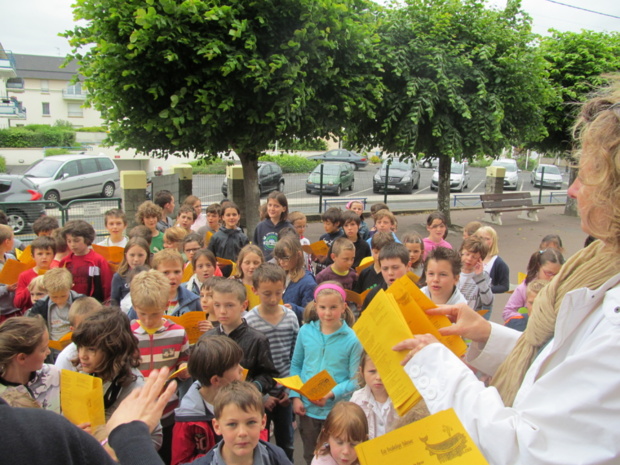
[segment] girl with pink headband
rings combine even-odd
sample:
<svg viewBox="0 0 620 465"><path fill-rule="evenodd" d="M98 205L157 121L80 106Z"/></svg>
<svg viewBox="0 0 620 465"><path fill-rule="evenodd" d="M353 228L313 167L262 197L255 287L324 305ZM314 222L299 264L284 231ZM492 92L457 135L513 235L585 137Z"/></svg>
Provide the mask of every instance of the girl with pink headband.
<svg viewBox="0 0 620 465"><path fill-rule="evenodd" d="M361 353L361 346L351 326L355 320L346 303L346 295L344 289L336 281L327 281L317 286L314 293L314 310L310 312L310 321L302 326L298 334L291 364L290 376L298 375L304 383L321 371L327 370L337 384L332 390L320 400L312 401L294 392L289 393L293 403L293 410L299 417L299 426L304 449L304 458L307 464L311 463L317 439L329 412L336 402L349 399L352 393L357 387L356 376Z"/></svg>

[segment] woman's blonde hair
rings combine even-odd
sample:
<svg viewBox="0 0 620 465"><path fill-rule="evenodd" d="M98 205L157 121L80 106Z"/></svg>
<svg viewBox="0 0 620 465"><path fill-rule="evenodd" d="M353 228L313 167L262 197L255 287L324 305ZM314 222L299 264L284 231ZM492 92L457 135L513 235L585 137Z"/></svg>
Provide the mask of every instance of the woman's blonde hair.
<svg viewBox="0 0 620 465"><path fill-rule="evenodd" d="M498 238L497 233L493 227L487 226L480 226L473 235L474 236L480 237L479 233L487 233L491 238L491 244L489 245L489 249L487 253L487 257L491 257L499 255L498 242Z"/></svg>
<svg viewBox="0 0 620 465"><path fill-rule="evenodd" d="M573 134L580 142L579 178L585 191L583 198L587 199L587 206L580 211L581 217L590 234L616 249L620 248L620 75L608 76L611 82L609 86L601 91L598 97L593 98L584 105L574 128Z"/></svg>
<svg viewBox="0 0 620 465"><path fill-rule="evenodd" d="M366 415L360 406L354 403L341 401L335 404L327 417L319 435L314 453L316 457L323 455L329 454L329 445L328 441L331 436L347 441L360 443L368 440L368 423Z"/></svg>

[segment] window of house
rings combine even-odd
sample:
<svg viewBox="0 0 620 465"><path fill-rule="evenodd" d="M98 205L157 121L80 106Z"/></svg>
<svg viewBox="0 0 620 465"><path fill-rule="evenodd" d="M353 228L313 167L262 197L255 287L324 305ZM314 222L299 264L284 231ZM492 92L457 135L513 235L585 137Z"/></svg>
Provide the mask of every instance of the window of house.
<svg viewBox="0 0 620 465"><path fill-rule="evenodd" d="M83 115L83 109L79 103L69 103L67 106L68 112L68 116L71 117L82 117Z"/></svg>
<svg viewBox="0 0 620 465"><path fill-rule="evenodd" d="M67 88L66 93L69 95L81 95L82 93L82 88L81 83L77 83L72 85L68 85Z"/></svg>
<svg viewBox="0 0 620 465"><path fill-rule="evenodd" d="M50 110L50 103L48 102L43 102L42 105L42 115L45 116L49 116L51 115Z"/></svg>
<svg viewBox="0 0 620 465"><path fill-rule="evenodd" d="M41 80L41 92L49 92L49 80Z"/></svg>

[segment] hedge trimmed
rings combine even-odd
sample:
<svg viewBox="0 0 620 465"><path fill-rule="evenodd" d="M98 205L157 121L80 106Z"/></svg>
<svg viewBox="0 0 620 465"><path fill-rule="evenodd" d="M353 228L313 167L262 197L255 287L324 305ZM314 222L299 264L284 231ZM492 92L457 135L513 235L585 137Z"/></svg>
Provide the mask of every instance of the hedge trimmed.
<svg viewBox="0 0 620 465"><path fill-rule="evenodd" d="M4 129L0 129L0 147L11 148L46 147L52 146L56 147L73 146L75 142L75 132L61 128L57 128L44 125L28 125L30 126Z"/></svg>

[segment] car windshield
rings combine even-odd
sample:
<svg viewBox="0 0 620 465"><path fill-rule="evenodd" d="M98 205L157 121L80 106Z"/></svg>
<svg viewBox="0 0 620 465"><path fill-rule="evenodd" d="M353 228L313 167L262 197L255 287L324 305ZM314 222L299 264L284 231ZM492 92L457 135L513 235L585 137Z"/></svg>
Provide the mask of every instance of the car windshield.
<svg viewBox="0 0 620 465"><path fill-rule="evenodd" d="M324 175L327 174L332 175L336 175L340 172L340 168L339 166L331 165L323 165L323 171ZM316 174L320 174L321 164L314 169L314 173Z"/></svg>
<svg viewBox="0 0 620 465"><path fill-rule="evenodd" d="M451 174L463 174L463 164L459 163L453 163L451 166Z"/></svg>
<svg viewBox="0 0 620 465"><path fill-rule="evenodd" d="M24 175L28 177L41 178L45 178L53 176L56 172L63 162L57 160L43 159L36 162L26 171Z"/></svg>
<svg viewBox="0 0 620 465"><path fill-rule="evenodd" d="M545 174L550 174L561 175L560 171L559 170L556 166L552 165L546 165L544 166L545 170ZM540 173L542 172L542 166L539 166L537 171Z"/></svg>
<svg viewBox="0 0 620 465"><path fill-rule="evenodd" d="M408 170L412 169L412 165L411 162L407 161L392 160L392 162L390 165L390 169L393 169ZM384 161L382 169L385 170L387 165L387 161Z"/></svg>
<svg viewBox="0 0 620 465"><path fill-rule="evenodd" d="M496 166L503 167L509 172L513 172L517 170L517 168L515 164L511 162L494 161L491 166Z"/></svg>

